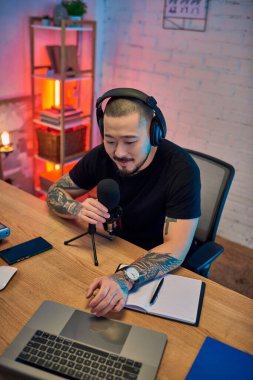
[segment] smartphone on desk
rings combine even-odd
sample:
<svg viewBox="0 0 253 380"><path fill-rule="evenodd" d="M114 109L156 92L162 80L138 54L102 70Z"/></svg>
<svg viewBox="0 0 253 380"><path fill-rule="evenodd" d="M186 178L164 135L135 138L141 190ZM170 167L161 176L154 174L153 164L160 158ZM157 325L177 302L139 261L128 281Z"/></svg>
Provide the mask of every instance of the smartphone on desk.
<svg viewBox="0 0 253 380"><path fill-rule="evenodd" d="M38 237L33 239L17 245L6 249L1 251L0 252L0 257L10 265L11 265L20 261L27 259L52 248L52 245L42 237Z"/></svg>
<svg viewBox="0 0 253 380"><path fill-rule="evenodd" d="M10 228L6 226L1 223L0 224L0 240L9 236L10 234Z"/></svg>

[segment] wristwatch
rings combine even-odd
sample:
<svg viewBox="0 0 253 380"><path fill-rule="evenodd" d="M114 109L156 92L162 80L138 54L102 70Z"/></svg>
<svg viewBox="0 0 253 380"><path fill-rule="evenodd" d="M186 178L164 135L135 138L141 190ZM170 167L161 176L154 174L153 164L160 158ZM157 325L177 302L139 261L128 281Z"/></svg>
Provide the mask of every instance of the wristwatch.
<svg viewBox="0 0 253 380"><path fill-rule="evenodd" d="M125 279L133 285L133 286L137 284L139 280L140 275L137 269L133 267L129 266L126 268L121 269L122 273L123 272Z"/></svg>

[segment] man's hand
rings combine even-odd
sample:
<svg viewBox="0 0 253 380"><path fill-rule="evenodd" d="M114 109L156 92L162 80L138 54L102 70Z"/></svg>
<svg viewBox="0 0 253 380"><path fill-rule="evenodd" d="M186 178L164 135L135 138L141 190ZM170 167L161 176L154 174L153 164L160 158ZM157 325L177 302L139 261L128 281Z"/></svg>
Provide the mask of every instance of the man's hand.
<svg viewBox="0 0 253 380"><path fill-rule="evenodd" d="M92 313L95 313L98 317L106 314L111 311L118 312L123 309L126 302L129 290L132 286L125 279L122 273L119 272L111 276L105 276L97 278L92 282L87 291L86 296L89 299L93 294L94 298L91 299L89 305Z"/></svg>
<svg viewBox="0 0 253 380"><path fill-rule="evenodd" d="M67 173L57 181L57 182L50 186L47 197L47 202L49 207L58 215L65 218L72 219L79 219L83 221L87 222L91 224L97 224L98 222L105 223L110 216L106 207L96 199L92 198L87 198L82 202L80 202L75 199L88 193L88 190L82 189L77 186L72 180L69 175L69 173Z"/></svg>
<svg viewBox="0 0 253 380"><path fill-rule="evenodd" d="M92 198L88 198L81 202L81 208L78 214L78 218L79 218L83 221L87 222L91 224L97 224L98 222L105 223L106 221L110 216L106 207L96 199Z"/></svg>

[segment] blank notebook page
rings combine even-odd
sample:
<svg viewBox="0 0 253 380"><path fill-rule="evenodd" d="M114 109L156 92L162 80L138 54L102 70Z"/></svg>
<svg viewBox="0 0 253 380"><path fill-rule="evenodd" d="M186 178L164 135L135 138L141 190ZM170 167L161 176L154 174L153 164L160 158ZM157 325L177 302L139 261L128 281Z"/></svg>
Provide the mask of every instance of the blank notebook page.
<svg viewBox="0 0 253 380"><path fill-rule="evenodd" d="M149 307L149 312L164 315L168 315L172 318L184 321L195 322L196 320L200 295L202 282L203 281L184 277L172 275L169 275L165 277L164 283L160 291L159 295L155 304Z"/></svg>

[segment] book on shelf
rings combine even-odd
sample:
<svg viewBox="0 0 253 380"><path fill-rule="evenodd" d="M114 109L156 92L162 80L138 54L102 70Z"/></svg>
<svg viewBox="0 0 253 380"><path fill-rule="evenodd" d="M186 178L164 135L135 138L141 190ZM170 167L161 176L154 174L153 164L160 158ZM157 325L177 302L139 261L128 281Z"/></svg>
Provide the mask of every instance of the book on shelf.
<svg viewBox="0 0 253 380"><path fill-rule="evenodd" d="M57 71L58 69L56 63L56 55L59 55L60 57L60 46L52 45L48 46L46 46L47 53L50 61L51 67L54 71L55 73L59 72ZM59 52L57 51L59 48Z"/></svg>
<svg viewBox="0 0 253 380"><path fill-rule="evenodd" d="M77 73L79 70L77 54L77 46L75 45L66 45L65 48L65 72L68 76L68 72L69 72L71 76L73 73ZM50 61L51 67L55 72L55 73L60 74L61 72L61 46L59 45L47 45L46 48L48 56Z"/></svg>
<svg viewBox="0 0 253 380"><path fill-rule="evenodd" d="M48 117L44 116L42 117L41 117L40 121L54 125L59 126L61 123L61 119L55 119ZM84 113L83 115L77 116L72 117L64 118L64 123L65 125L71 122L78 121L79 121L83 120L85 116L84 117Z"/></svg>
<svg viewBox="0 0 253 380"><path fill-rule="evenodd" d="M61 116L61 110L57 108L49 108L51 109L47 109L43 110L39 113L41 117L48 117L52 119L59 120L60 120ZM83 112L80 108L76 109L72 108L74 109L68 109L64 110L64 118L71 118L71 117L83 115Z"/></svg>
<svg viewBox="0 0 253 380"><path fill-rule="evenodd" d="M201 312L205 288L205 283L198 279L190 278L173 274L168 274L163 276L164 280L161 288L155 302L151 305L150 302L161 280L161 277L150 281L139 287L129 292L125 307L130 309L160 317L177 321L196 326L198 326ZM123 267L125 265L121 265L118 269Z"/></svg>
<svg viewBox="0 0 253 380"><path fill-rule="evenodd" d="M73 111L77 109L73 106L69 105L64 105L64 112L67 111ZM52 110L54 112L59 113L61 112L61 108L60 108L57 106L51 106L50 110Z"/></svg>

